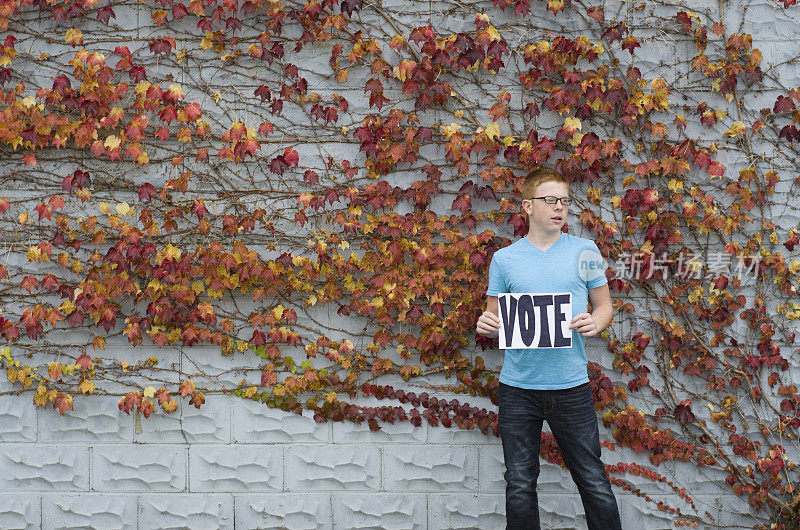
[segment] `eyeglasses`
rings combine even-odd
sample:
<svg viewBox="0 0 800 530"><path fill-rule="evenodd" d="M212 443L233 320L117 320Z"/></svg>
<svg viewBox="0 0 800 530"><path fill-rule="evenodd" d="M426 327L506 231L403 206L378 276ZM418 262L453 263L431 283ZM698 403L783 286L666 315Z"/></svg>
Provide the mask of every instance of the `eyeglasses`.
<svg viewBox="0 0 800 530"><path fill-rule="evenodd" d="M563 206L568 206L572 203L572 198L568 197L544 196L542 197L535 197L532 199L543 199L546 204L555 205L559 200Z"/></svg>

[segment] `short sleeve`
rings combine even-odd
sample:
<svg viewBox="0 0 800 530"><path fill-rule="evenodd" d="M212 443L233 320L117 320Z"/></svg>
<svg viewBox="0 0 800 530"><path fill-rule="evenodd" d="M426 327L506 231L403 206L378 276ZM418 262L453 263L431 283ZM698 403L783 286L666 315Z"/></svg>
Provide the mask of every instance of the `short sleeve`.
<svg viewBox="0 0 800 530"><path fill-rule="evenodd" d="M495 253L491 260L489 268L489 279L486 296L497 296L501 293L507 292L507 286Z"/></svg>
<svg viewBox="0 0 800 530"><path fill-rule="evenodd" d="M608 282L606 275L607 263L603 257L595 243L591 242L588 248L582 251L579 258L579 273L581 277L586 283L588 290L604 285Z"/></svg>

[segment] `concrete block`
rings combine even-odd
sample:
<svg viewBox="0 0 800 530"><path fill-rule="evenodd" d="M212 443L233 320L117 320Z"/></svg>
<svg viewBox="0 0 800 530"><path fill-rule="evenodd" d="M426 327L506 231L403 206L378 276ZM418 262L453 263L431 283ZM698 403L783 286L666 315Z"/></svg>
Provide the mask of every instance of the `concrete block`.
<svg viewBox="0 0 800 530"><path fill-rule="evenodd" d="M158 528L162 530L173 529L206 529L210 530L233 529L234 499L229 495L209 495L161 494L155 495L150 494L139 497L138 513L141 528Z"/></svg>
<svg viewBox="0 0 800 530"><path fill-rule="evenodd" d="M456 427L447 428L440 426L433 427L428 425L428 442L434 444L500 444L499 439L491 434L484 434L478 429L471 429L467 430Z"/></svg>
<svg viewBox="0 0 800 530"><path fill-rule="evenodd" d="M189 476L190 490L194 492L202 491L213 492L248 491L279 491L283 489L283 461L282 448L263 446L213 445L195 445L190 447L189 454L190 469Z"/></svg>
<svg viewBox="0 0 800 530"><path fill-rule="evenodd" d="M134 440L138 443L176 443L189 444L189 438L183 427L182 414L183 410L190 407L194 409L194 406L184 400L178 399L178 409L172 413L167 414L162 411L158 411L146 419L141 417L141 433L134 432ZM134 422L134 416L131 414L130 422Z"/></svg>
<svg viewBox="0 0 800 530"><path fill-rule="evenodd" d="M228 444L231 440L231 397L213 395L206 397L206 402L198 409L185 400L178 398L179 405L177 410L169 415L161 411L149 418L141 420L142 432L134 436L137 441L152 443L217 443Z"/></svg>
<svg viewBox="0 0 800 530"><path fill-rule="evenodd" d="M633 495L626 494L617 496L623 528L626 528L633 523L638 527L656 530L666 530L670 528L674 528L673 522L676 518L676 514L671 514L657 509L657 503L660 501L666 501L668 505L674 506L676 504L677 496L671 498L658 496L654 497L652 502L648 502L643 499ZM682 507L688 507L681 501Z"/></svg>
<svg viewBox="0 0 800 530"><path fill-rule="evenodd" d="M165 380L174 383L178 383L181 358L181 353L177 348L169 347L153 349L144 349L132 346L125 341L113 338L106 343L106 349L103 353L103 358L110 361L127 362L133 366L143 362L154 356L158 362L154 369L142 367L134 371L129 370L126 374L119 374L118 379L98 382L98 387L109 392L126 393L133 388L145 388L152 385L155 389L160 388Z"/></svg>
<svg viewBox="0 0 800 530"><path fill-rule="evenodd" d="M333 523L330 494L299 494L239 495L235 496L235 523L237 528L287 530L320 530L333 528Z"/></svg>
<svg viewBox="0 0 800 530"><path fill-rule="evenodd" d="M92 396L84 399L76 400L73 411L68 411L63 415L54 410L45 408L39 412L39 424L40 440L48 442L62 443L67 442L131 442L133 438L134 420L119 410L116 397Z"/></svg>
<svg viewBox="0 0 800 530"><path fill-rule="evenodd" d="M427 446L423 452L412 446L385 446L384 451L384 461L383 470L385 490L422 491L438 492L443 491L477 491L478 483L478 451L476 447L462 446Z"/></svg>
<svg viewBox="0 0 800 530"><path fill-rule="evenodd" d="M3 444L0 448L0 491L42 491L55 490L64 491L89 490L89 449L85 447L23 444Z"/></svg>
<svg viewBox="0 0 800 530"><path fill-rule="evenodd" d="M27 493L5 493L0 496L0 528L7 530L34 530L41 527L42 522L41 517L41 499L39 495Z"/></svg>
<svg viewBox="0 0 800 530"><path fill-rule="evenodd" d="M543 528L565 530L572 530L576 528L586 528L585 515L580 497L576 494L538 494L540 518ZM634 528L649 528L638 523Z"/></svg>
<svg viewBox="0 0 800 530"><path fill-rule="evenodd" d="M25 442L36 441L37 437L37 419L38 409L33 404L31 399L27 396L5 396L0 402L0 442Z"/></svg>
<svg viewBox="0 0 800 530"><path fill-rule="evenodd" d="M121 5L114 7L114 11L115 17L109 21L114 29L119 31L134 32L138 38L139 32L143 28L141 12L138 5L128 6Z"/></svg>
<svg viewBox="0 0 800 530"><path fill-rule="evenodd" d="M502 446L493 445L479 446L479 490L483 493L504 493L506 484L504 477L505 468L503 455Z"/></svg>
<svg viewBox="0 0 800 530"><path fill-rule="evenodd" d="M369 490L376 491L380 489L381 456L378 447L362 446L343 447L339 446L292 446L287 452L285 457L286 489L291 491L314 490Z"/></svg>
<svg viewBox="0 0 800 530"><path fill-rule="evenodd" d="M426 439L427 423L423 423L420 427L416 427L408 421L398 422L394 424L386 423L380 423L381 428L377 431L371 431L367 422L357 423L347 421L333 423L333 443L357 443L361 442L374 443L399 442L409 444L417 442L424 443Z"/></svg>
<svg viewBox="0 0 800 530"><path fill-rule="evenodd" d="M185 491L187 474L186 449L180 446L160 445L135 445L119 444L94 446L92 453L92 488L96 491Z"/></svg>
<svg viewBox="0 0 800 530"><path fill-rule="evenodd" d="M256 368L264 361L251 353L245 355L237 354L225 357L221 355L219 349L207 348L197 349L193 347L191 355L185 353L181 354L181 365L185 369L201 375L192 378L197 385L213 389L230 388L235 388L239 381L249 378L249 384L259 384L261 377L253 372L246 372L240 368Z"/></svg>
<svg viewBox="0 0 800 530"><path fill-rule="evenodd" d="M429 528L440 528L457 529L478 528L482 530L500 530L505 528L505 499L503 495L447 494L449 495L430 495L428 500L429 510Z"/></svg>
<svg viewBox="0 0 800 530"><path fill-rule="evenodd" d="M137 500L135 495L75 494L51 493L43 495L42 504L42 527L49 529L73 529L122 530L135 530L137 526L137 513L136 508Z"/></svg>
<svg viewBox="0 0 800 530"><path fill-rule="evenodd" d="M189 443L231 443L231 399L226 396L208 396L206 401L199 409L186 403L181 408L182 429Z"/></svg>
<svg viewBox="0 0 800 530"><path fill-rule="evenodd" d="M233 407L233 438L236 443L257 443L261 444L274 443L309 442L328 442L330 438L330 423L317 423L309 412L299 415L276 409L272 409L263 404L247 400L234 400Z"/></svg>
<svg viewBox="0 0 800 530"><path fill-rule="evenodd" d="M410 494L406 495L384 494L363 495L357 494L332 494L333 529L352 529L381 528L386 530L417 529L421 530L427 528L427 501L424 494Z"/></svg>

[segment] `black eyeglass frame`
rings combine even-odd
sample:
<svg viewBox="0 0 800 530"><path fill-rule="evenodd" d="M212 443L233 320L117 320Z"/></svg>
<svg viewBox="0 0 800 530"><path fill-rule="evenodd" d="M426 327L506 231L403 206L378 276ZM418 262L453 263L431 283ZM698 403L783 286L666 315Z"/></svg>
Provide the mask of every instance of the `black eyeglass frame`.
<svg viewBox="0 0 800 530"><path fill-rule="evenodd" d="M540 197L533 197L532 199L544 199L546 204L554 205L560 201L563 206L568 207L571 203L573 199L569 197L544 196Z"/></svg>

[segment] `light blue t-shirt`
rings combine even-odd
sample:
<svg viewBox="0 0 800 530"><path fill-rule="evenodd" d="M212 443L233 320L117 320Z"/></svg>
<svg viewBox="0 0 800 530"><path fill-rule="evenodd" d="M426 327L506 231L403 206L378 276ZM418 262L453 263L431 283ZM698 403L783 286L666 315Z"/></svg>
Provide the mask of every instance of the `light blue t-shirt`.
<svg viewBox="0 0 800 530"><path fill-rule="evenodd" d="M540 250L524 237L494 254L490 263L487 295L496 296L502 293L572 293L572 315L567 315L566 322L579 313L587 312L589 290L606 284L605 263L595 243L591 240L561 233L559 239L545 251ZM570 388L588 382L585 338L572 329L572 346L567 348L540 348L506 349L500 380L504 384L520 388L546 390Z"/></svg>

